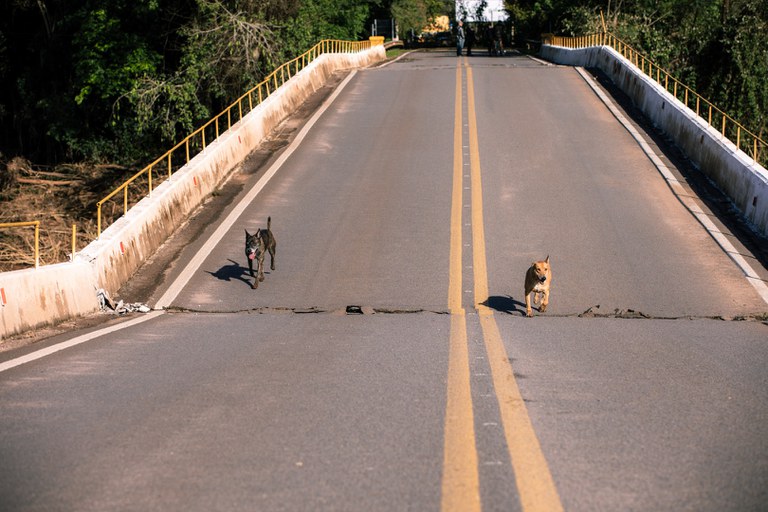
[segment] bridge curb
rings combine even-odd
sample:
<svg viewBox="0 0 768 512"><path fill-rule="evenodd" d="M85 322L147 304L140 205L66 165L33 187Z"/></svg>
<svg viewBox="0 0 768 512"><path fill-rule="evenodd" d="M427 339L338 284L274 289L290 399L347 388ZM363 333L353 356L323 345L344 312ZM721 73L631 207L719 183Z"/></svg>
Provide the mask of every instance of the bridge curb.
<svg viewBox="0 0 768 512"><path fill-rule="evenodd" d="M380 46L359 53L323 54L293 77L175 174L152 191L152 195L141 200L78 254L73 262L42 266L38 268L0 273L0 288L3 292L0 307L0 339L40 327L98 311L97 289L103 288L112 294L119 289L154 252L219 185L264 138L308 97L322 86L330 75L337 70L369 66L386 58L384 47Z"/></svg>
<svg viewBox="0 0 768 512"><path fill-rule="evenodd" d="M746 221L761 236L768 237L768 171L739 149L716 129L709 125L659 84L641 72L638 68L612 48L605 46L576 49L542 45L540 56L558 64L600 69L615 83L656 126L669 136L697 167L708 178L730 199Z"/></svg>

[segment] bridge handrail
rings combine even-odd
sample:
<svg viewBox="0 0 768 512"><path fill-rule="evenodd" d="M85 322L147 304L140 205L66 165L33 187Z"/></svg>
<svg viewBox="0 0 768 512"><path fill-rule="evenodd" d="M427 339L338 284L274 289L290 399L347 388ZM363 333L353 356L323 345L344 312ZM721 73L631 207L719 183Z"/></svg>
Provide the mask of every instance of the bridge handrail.
<svg viewBox="0 0 768 512"><path fill-rule="evenodd" d="M40 220L34 221L10 222L0 223L0 229L11 228L23 227L27 227L34 226L34 254L35 268L39 268L39 234Z"/></svg>
<svg viewBox="0 0 768 512"><path fill-rule="evenodd" d="M233 109L238 122L249 112L268 97L294 75L302 70L323 53L354 53L372 48L372 41L348 41L327 39L321 41L301 55L279 66L261 82L245 93L220 113L190 134L161 156L125 181L109 194L97 202L97 239L102 233L102 206L123 191L123 216L128 210L128 186L146 176L148 197L153 189L153 174L158 166L158 174L161 163L167 163L167 171L157 177L171 178L173 171L173 163L176 152L184 147L183 163L189 163L192 157L201 152L220 135L220 129L226 126L225 131L232 127ZM208 139L205 132L209 133Z"/></svg>
<svg viewBox="0 0 768 512"><path fill-rule="evenodd" d="M705 98L677 79L669 72L656 64L640 52L610 32L602 32L583 36L575 37L557 36L550 34L543 34L542 43L566 48L577 49L598 46L608 46L614 49L647 76L662 86L687 108L720 132L722 136L731 142L760 165L768 164L768 151L764 151L768 143L756 134Z"/></svg>
<svg viewBox="0 0 768 512"><path fill-rule="evenodd" d="M232 125L232 111L236 109L237 122L287 81L324 53L354 53L369 49L384 42L372 38L365 41L349 41L330 39L323 40L299 56L279 66L261 82L245 93L224 110L183 139L164 154L125 181L97 203L97 239L102 233L102 206L123 191L123 216L128 211L128 186L144 177L147 182L147 196L152 194L153 186L153 174L159 165L167 162L167 172L163 172L164 177L158 174L158 178L170 178L173 173L174 154L184 146L184 163L189 163L192 157L201 152L220 135L220 128L230 129ZM39 268L39 233L40 221L29 221L0 223L0 229L30 226L35 226L34 252L35 268ZM72 232L72 248L71 259L74 260L77 243L77 228L73 223ZM211 133L206 137L206 130ZM226 121L221 120L226 115Z"/></svg>

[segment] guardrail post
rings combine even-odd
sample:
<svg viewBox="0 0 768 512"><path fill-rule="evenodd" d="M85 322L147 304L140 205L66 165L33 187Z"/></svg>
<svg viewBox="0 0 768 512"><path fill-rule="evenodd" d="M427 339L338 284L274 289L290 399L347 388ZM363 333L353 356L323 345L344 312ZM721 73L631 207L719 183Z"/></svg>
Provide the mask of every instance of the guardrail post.
<svg viewBox="0 0 768 512"><path fill-rule="evenodd" d="M39 268L39 226L40 222L35 220L34 235L35 257L35 269Z"/></svg>
<svg viewBox="0 0 768 512"><path fill-rule="evenodd" d="M297 74L315 59L325 52L352 52L369 48L375 45L383 45L384 38L380 36L375 36L366 41L353 42L325 39L319 42L300 56L288 62L283 64L258 85L258 100L260 104L275 90L292 78L291 63L295 66L295 74ZM132 178L113 190L110 194L97 203L97 238L100 237L102 226L102 205L107 201L113 199L123 189L123 214L127 214L128 206L128 186L148 169L148 187L150 196L153 190L153 175L154 165L161 164L165 154ZM172 178L174 153L183 143L185 150L186 164L190 164L194 148L190 149L190 141L198 132L194 132L167 152L167 170L168 178ZM206 136L206 130L212 122L215 123L214 129L215 135L212 140L216 140L221 136L220 117L223 111L197 130L201 132L202 151L206 150L211 138ZM231 112L235 105L234 101L226 110L227 116L227 131L233 127ZM243 95L237 101L239 121L243 119ZM251 112L254 107L253 88L247 92L249 103L248 108ZM266 86L266 94L262 90L262 86ZM75 237L76 244L76 227L74 227Z"/></svg>

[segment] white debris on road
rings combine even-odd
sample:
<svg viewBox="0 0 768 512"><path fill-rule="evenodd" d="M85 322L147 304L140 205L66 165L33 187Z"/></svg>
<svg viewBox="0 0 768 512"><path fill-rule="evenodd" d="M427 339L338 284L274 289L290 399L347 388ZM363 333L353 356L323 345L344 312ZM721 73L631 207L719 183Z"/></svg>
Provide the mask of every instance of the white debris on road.
<svg viewBox="0 0 768 512"><path fill-rule="evenodd" d="M151 311L151 308L142 303L125 303L122 299L115 304L104 289L99 289L97 292L97 296L101 312L111 314L123 315L128 313L135 312L147 313Z"/></svg>

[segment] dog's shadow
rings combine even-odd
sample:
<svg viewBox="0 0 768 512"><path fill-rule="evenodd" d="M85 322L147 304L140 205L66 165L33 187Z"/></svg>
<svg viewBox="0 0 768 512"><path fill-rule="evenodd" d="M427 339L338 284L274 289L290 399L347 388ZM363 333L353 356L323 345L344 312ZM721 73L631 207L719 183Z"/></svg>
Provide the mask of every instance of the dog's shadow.
<svg viewBox="0 0 768 512"><path fill-rule="evenodd" d="M521 315L525 316L525 303L514 299L513 296L491 296L484 302L482 304L490 308L499 312L510 314L520 313Z"/></svg>
<svg viewBox="0 0 768 512"><path fill-rule="evenodd" d="M251 282L252 278L250 278L248 267L243 267L238 263L230 259L227 260L232 264L222 266L215 272L205 271L210 275L220 280L229 282L234 280L241 281L251 286Z"/></svg>

